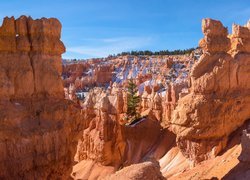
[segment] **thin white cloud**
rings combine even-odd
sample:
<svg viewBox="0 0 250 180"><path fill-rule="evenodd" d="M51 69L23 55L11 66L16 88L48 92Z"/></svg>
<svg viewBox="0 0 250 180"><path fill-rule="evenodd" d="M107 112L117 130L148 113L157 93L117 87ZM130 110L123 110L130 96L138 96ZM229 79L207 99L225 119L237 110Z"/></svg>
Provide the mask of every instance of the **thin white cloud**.
<svg viewBox="0 0 250 180"><path fill-rule="evenodd" d="M95 46L86 46L86 45L67 48L67 52L76 53L80 54L84 56L95 57L104 57L109 55L112 54L121 53L119 52L134 50L142 48L152 43L152 38L150 37L122 37L118 38L114 38L100 39L94 44L98 44Z"/></svg>

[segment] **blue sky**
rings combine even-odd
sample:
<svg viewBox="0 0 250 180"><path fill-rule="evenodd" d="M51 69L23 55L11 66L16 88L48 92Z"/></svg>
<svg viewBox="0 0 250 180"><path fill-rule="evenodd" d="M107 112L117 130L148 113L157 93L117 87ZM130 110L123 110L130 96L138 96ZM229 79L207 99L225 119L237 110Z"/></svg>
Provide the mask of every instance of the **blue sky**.
<svg viewBox="0 0 250 180"><path fill-rule="evenodd" d="M221 20L225 26L228 26L231 32L231 23L244 25L250 17L250 0L160 0L39 0L0 0L0 17L11 16L19 17L21 15L29 15L34 18L49 17L55 17L59 19L63 25L62 34L62 39L66 47L67 51L62 58L81 58L100 57L124 51L135 50L152 50L152 51L169 49L170 50L196 47L200 38L202 38L201 27L201 22L202 18L208 17Z"/></svg>

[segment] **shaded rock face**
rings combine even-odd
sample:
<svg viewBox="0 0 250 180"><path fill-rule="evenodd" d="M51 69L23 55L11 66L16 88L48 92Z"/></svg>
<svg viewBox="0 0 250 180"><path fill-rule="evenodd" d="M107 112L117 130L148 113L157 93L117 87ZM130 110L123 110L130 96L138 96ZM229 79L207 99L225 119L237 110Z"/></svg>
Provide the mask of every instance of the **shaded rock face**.
<svg viewBox="0 0 250 180"><path fill-rule="evenodd" d="M183 154L195 163L216 156L226 146L228 137L231 133L243 124L245 120L249 119L250 115L250 60L249 47L245 44L249 43L243 39L250 38L250 31L248 27L233 26L233 34L228 39L227 31L220 22L206 18L202 23L202 29L205 36L200 43L204 53L199 60L194 66L191 72L191 82L190 93L184 97L180 99L171 119L171 127L173 131L177 136L177 143Z"/></svg>
<svg viewBox="0 0 250 180"><path fill-rule="evenodd" d="M61 55L65 50L63 43L60 41L61 25L59 21L53 18L49 19L44 18L35 20L29 17L22 16L18 19L10 18L5 18L3 24L0 28L0 125L0 150L1 154L0 161L0 179L52 179L69 177L77 142L77 136L81 128L80 110L71 102L64 99L64 93L60 75L62 67L61 60Z"/></svg>
<svg viewBox="0 0 250 180"><path fill-rule="evenodd" d="M245 161L245 163L249 163L250 161L250 125L248 121L247 127L248 128L244 129L242 134L241 141L242 151L240 157L239 155L239 160L244 163Z"/></svg>

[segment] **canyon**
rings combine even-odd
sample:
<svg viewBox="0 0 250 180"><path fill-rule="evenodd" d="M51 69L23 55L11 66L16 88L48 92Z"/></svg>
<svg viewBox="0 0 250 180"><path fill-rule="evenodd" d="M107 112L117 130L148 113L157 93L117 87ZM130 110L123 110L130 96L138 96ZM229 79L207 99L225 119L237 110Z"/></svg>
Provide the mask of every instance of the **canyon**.
<svg viewBox="0 0 250 180"><path fill-rule="evenodd" d="M220 21L207 18L202 20L202 31L205 37L199 41L199 47L190 54L174 55L134 56L130 55L75 61L62 60L61 54L65 52L64 44L60 41L62 24L55 18L45 18L34 20L30 17L22 16L18 19L10 18L5 18L0 29L0 139L0 178L5 179L119 179L222 179L250 179L249 131L250 107L250 20L245 26L233 25L231 35ZM127 122L126 118L127 106L127 88L129 79L133 79L138 89L137 93L140 98L138 110L141 118L132 122Z"/></svg>

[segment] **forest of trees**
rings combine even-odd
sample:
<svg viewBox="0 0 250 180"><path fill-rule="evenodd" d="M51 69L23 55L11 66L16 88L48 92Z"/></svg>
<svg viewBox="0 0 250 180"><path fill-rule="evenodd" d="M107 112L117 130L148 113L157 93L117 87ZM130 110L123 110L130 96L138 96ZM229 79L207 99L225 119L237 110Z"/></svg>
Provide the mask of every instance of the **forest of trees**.
<svg viewBox="0 0 250 180"><path fill-rule="evenodd" d="M155 52L147 50L143 51L132 51L119 53L116 55L115 56L133 55L135 56L142 55L151 55L149 56L154 55L178 55L189 54L194 50L196 49L194 48L188 48L190 49L179 50L181 49L171 51L167 50L155 51Z"/></svg>

